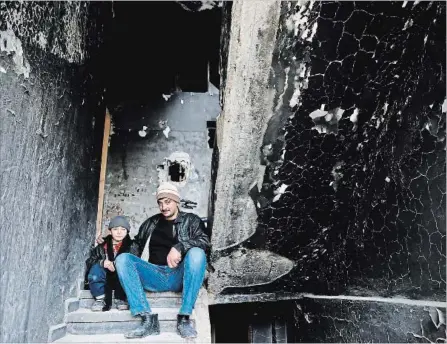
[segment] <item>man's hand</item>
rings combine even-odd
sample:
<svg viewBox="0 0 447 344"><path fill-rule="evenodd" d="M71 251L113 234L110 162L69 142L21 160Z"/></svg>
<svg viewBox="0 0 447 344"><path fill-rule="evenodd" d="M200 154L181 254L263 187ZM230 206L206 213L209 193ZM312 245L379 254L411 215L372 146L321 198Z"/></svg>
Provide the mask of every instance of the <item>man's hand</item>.
<svg viewBox="0 0 447 344"><path fill-rule="evenodd" d="M96 239L96 243L99 244L105 243L104 242L104 238L103 240L101 233Z"/></svg>
<svg viewBox="0 0 447 344"><path fill-rule="evenodd" d="M178 250L173 247L172 247L167 257L167 262L169 267L172 268L176 268L180 262L181 260L181 254Z"/></svg>
<svg viewBox="0 0 447 344"><path fill-rule="evenodd" d="M110 270L108 271L114 272L115 270L114 264L110 261L107 259L106 259L103 264L104 268Z"/></svg>

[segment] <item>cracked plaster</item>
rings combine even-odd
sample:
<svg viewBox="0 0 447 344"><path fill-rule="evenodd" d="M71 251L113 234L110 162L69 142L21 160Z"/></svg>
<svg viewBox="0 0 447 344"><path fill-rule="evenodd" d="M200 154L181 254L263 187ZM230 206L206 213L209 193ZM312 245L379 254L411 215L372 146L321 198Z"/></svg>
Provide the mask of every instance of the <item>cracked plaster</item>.
<svg viewBox="0 0 447 344"><path fill-rule="evenodd" d="M270 73L269 87L274 90L272 108L274 112L269 121L259 155L265 170L263 182L245 172L247 186L262 185L251 196L258 209L258 225L255 231L233 225L239 222L218 222L218 227L213 227L214 243L220 250L219 259L231 254L231 242L237 247L267 250L296 262L291 272L267 285L233 288L227 288L221 298L247 294L310 292L320 295L334 294L360 296L403 297L429 303L445 299L445 113L445 19L445 4L433 2L401 7L400 3L344 2L283 2ZM225 129L225 111L231 101L226 90L222 99L221 128ZM314 130L316 117L323 120L319 125L329 126L331 130ZM226 228L234 228L240 239L234 240ZM324 112L324 116L309 117L317 108ZM222 129L218 138L221 149L225 133ZM230 75L224 84L235 86ZM281 185L288 185L285 193L279 193ZM248 219L245 213L236 213L236 217ZM231 53L227 73L231 74ZM217 201L221 191L216 187ZM226 153L220 149L219 157ZM231 21L240 20L236 15ZM334 127L330 122L335 117Z"/></svg>
<svg viewBox="0 0 447 344"><path fill-rule="evenodd" d="M445 300L445 115L441 114L445 101L445 56L444 51L445 3L426 3L402 8L396 3L329 2L300 4L287 2L283 4L281 21L282 35L278 36L276 50L278 67L273 66L276 85L283 85L284 80L290 80L286 90L277 88L283 99L276 115L286 117L287 121L277 132L277 141L267 140L264 144L273 144L273 153L268 157L264 189L258 199L264 199L260 214L259 238L251 241L261 243L261 247L294 260L297 264L290 274L268 286L245 289L255 293L277 291L349 292L353 295L402 295L430 300ZM327 126L325 108L337 113L337 130L312 130L319 118ZM311 29L314 22L318 23L316 32L311 42L289 29L293 18L298 18L300 32ZM273 189L282 184L288 185L287 192L276 201ZM302 7L311 8L305 22L296 13L307 13ZM309 77L297 84L302 75ZM411 19L412 26L405 25Z"/></svg>

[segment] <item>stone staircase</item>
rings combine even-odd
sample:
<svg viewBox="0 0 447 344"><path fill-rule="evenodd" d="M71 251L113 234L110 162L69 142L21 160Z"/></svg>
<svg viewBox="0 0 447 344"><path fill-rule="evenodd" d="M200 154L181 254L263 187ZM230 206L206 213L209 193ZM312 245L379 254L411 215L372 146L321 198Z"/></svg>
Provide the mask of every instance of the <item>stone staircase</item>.
<svg viewBox="0 0 447 344"><path fill-rule="evenodd" d="M90 308L94 301L89 290L81 290L81 281L79 285L78 296L65 301L65 312L64 323L51 327L49 333L48 342L65 343L131 343L135 342L158 343L211 343L211 331L208 308L208 296L205 288L201 289L192 315L192 319L198 332L198 337L193 340L182 339L176 332L176 317L181 304L181 293L167 292L159 293L145 292L154 313L158 313L161 335L129 340L124 337L124 333L137 327L140 322L140 317L135 318L131 316L130 311L119 311L113 308L106 312L92 312Z"/></svg>

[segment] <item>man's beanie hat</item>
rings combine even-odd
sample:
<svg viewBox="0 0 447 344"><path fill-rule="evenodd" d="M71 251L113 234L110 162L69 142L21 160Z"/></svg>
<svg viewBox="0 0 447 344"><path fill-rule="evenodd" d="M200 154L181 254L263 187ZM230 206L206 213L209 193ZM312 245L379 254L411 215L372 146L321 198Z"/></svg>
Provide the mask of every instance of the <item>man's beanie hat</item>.
<svg viewBox="0 0 447 344"><path fill-rule="evenodd" d="M109 229L116 227L122 227L130 231L130 225L127 219L123 216L117 216L113 218L112 218L109 224Z"/></svg>
<svg viewBox="0 0 447 344"><path fill-rule="evenodd" d="M161 183L157 190L156 197L157 201L163 198L168 198L178 203L180 202L180 196L178 190L176 186L172 184L167 182L162 182L164 183Z"/></svg>

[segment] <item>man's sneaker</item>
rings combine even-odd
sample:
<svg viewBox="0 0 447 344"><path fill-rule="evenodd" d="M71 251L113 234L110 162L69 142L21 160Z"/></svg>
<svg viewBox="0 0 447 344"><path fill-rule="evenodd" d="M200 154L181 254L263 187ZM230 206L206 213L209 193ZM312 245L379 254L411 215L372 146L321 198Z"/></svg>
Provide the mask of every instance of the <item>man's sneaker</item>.
<svg viewBox="0 0 447 344"><path fill-rule="evenodd" d="M104 299L96 299L91 308L92 311L95 312L102 311L106 304Z"/></svg>
<svg viewBox="0 0 447 344"><path fill-rule="evenodd" d="M158 314L143 313L141 315L142 321L139 327L134 330L127 333L124 336L129 339L132 338L140 338L145 337L151 335L160 335L160 326L158 318Z"/></svg>
<svg viewBox="0 0 447 344"><path fill-rule="evenodd" d="M115 305L117 309L121 311L124 310L128 310L129 308L129 306L127 302L123 300L116 299L115 301Z"/></svg>
<svg viewBox="0 0 447 344"><path fill-rule="evenodd" d="M197 336L197 332L194 328L192 322L189 318L189 315L184 315L178 314L177 317L177 333L183 338L196 338Z"/></svg>

